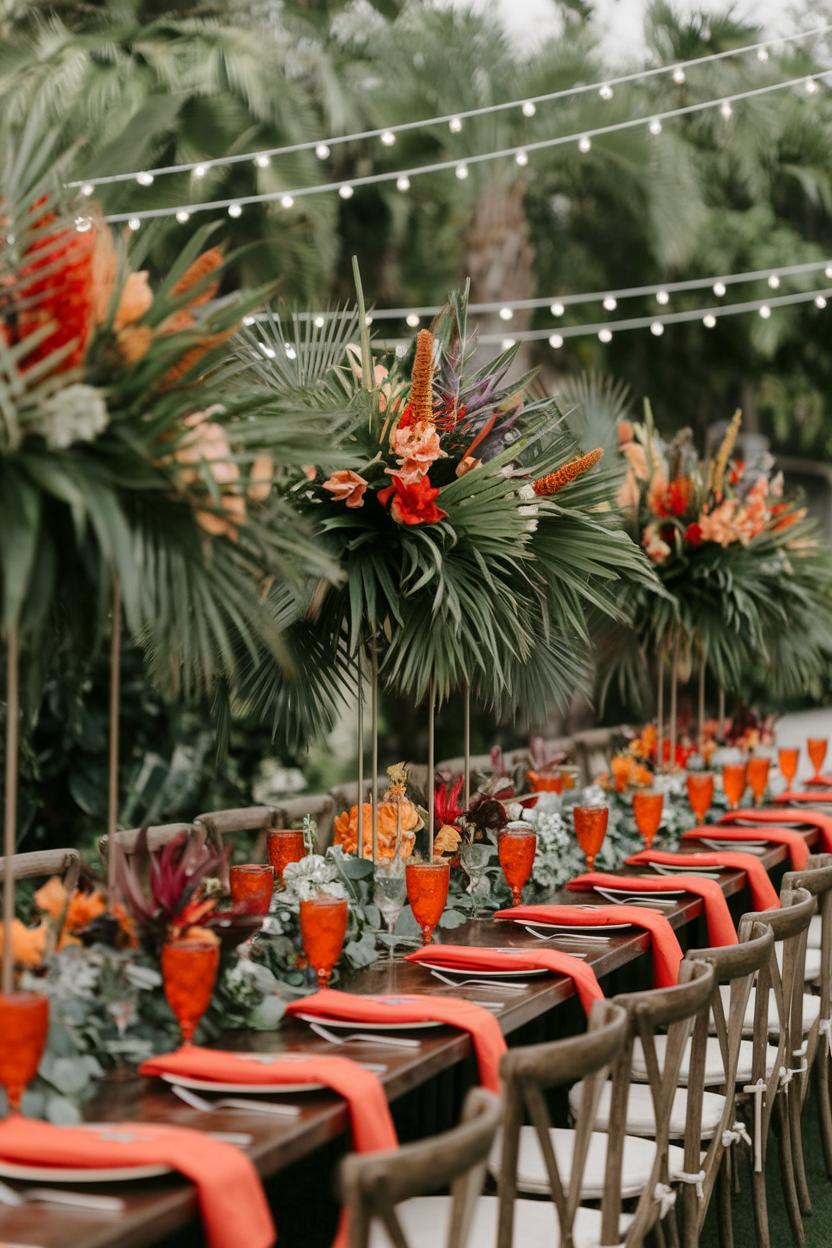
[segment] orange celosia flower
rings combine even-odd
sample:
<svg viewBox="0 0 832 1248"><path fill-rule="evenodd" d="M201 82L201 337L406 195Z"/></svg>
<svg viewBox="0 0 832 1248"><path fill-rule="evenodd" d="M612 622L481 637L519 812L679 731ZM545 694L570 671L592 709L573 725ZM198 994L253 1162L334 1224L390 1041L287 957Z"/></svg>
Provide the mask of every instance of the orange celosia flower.
<svg viewBox="0 0 832 1248"><path fill-rule="evenodd" d="M42 923L33 928L28 928L18 919L13 919L11 929L12 956L15 963L27 968L37 967L42 963L46 953L47 937L47 930L46 925ZM0 956L3 952L5 937L4 925L0 924Z"/></svg>
<svg viewBox="0 0 832 1248"><path fill-rule="evenodd" d="M541 497L550 497L568 486L591 469L600 461L604 454L603 448L596 448L590 452L564 465L560 468L544 477L534 481L533 486L535 493Z"/></svg>
<svg viewBox="0 0 832 1248"><path fill-rule="evenodd" d="M219 248L214 247L201 254L189 267L173 288L173 296L178 297L194 287L220 268L223 263L223 254ZM204 284L189 302L188 306L193 307L203 304L213 298L219 288L219 280Z"/></svg>
<svg viewBox="0 0 832 1248"><path fill-rule="evenodd" d="M397 804L393 802L381 802L378 807L377 824L378 856L389 859L394 856L396 841L396 818ZM354 806L348 811L343 812L334 820L334 844L340 846L347 853L358 854L358 807ZM405 859L411 856L415 840L415 832L421 825L421 820L414 804L405 798L398 803L401 834L400 856ZM372 830L372 806L368 803L363 803L363 858L371 858L373 841Z"/></svg>
<svg viewBox="0 0 832 1248"><path fill-rule="evenodd" d="M364 478L352 470L337 470L322 484L322 488L332 494L335 500L344 502L347 507L353 509L364 506L364 497L368 484Z"/></svg>
<svg viewBox="0 0 832 1248"><path fill-rule="evenodd" d="M434 346L434 336L430 330L424 329L418 332L412 374L411 391L409 401L412 417L411 423L426 422L433 423L433 396L432 387L434 364L433 360Z"/></svg>

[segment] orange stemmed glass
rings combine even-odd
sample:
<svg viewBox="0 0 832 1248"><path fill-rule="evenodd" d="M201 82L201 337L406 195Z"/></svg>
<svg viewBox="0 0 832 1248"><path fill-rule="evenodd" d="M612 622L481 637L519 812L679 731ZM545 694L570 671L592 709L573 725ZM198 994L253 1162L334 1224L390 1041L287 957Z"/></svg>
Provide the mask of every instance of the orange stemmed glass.
<svg viewBox="0 0 832 1248"><path fill-rule="evenodd" d="M610 809L606 806L582 806L576 805L573 809L573 818L577 842L584 853L589 871L594 869L595 861L606 834Z"/></svg>
<svg viewBox="0 0 832 1248"><path fill-rule="evenodd" d="M322 894L300 902L300 927L303 946L309 963L315 971L319 989L327 988L343 947L348 921L348 904L346 899Z"/></svg>
<svg viewBox="0 0 832 1248"><path fill-rule="evenodd" d="M736 810L739 806L746 787L747 777L747 768L745 763L730 763L723 766L722 773L724 793L730 810Z"/></svg>
<svg viewBox="0 0 832 1248"><path fill-rule="evenodd" d="M35 1075L45 1046L49 1020L49 1001L47 995L30 992L0 993L0 1084L5 1090L10 1114L19 1113L24 1091Z"/></svg>
<svg viewBox="0 0 832 1248"><path fill-rule="evenodd" d="M799 748L784 748L779 748L778 755L778 763L779 769L789 788L791 788L796 777L800 752Z"/></svg>
<svg viewBox="0 0 832 1248"><path fill-rule="evenodd" d="M279 886L283 888L283 871L288 864L302 860L306 855L306 848L302 829L276 829L268 832L267 841L267 851L269 860L274 870L274 877Z"/></svg>
<svg viewBox="0 0 832 1248"><path fill-rule="evenodd" d="M807 739L807 751L811 762L814 768L814 774L809 783L811 783L821 779L821 770L827 754L828 744L828 738L810 738Z"/></svg>
<svg viewBox="0 0 832 1248"><path fill-rule="evenodd" d="M202 1017L210 1004L214 991L219 965L220 951L219 942L212 940L181 939L169 941L162 947L161 966L165 997L180 1026L183 1046L189 1044Z"/></svg>
<svg viewBox="0 0 832 1248"><path fill-rule="evenodd" d="M425 945L431 943L434 929L444 910L447 899L450 877L450 864L438 862L408 864L406 868L406 880L407 898L415 919L421 928Z"/></svg>
<svg viewBox="0 0 832 1248"><path fill-rule="evenodd" d="M709 811L713 801L714 791L714 777L712 772L689 772L687 776L687 793L689 803L697 823L701 824Z"/></svg>
<svg viewBox="0 0 832 1248"><path fill-rule="evenodd" d="M498 835L498 855L500 864L512 895L512 907L521 903L522 890L531 875L536 851L537 835L533 830L526 828L507 828Z"/></svg>
<svg viewBox="0 0 832 1248"><path fill-rule="evenodd" d="M650 791L637 791L633 797L633 812L637 828L644 841L646 848L650 848L661 823L663 808L663 793Z"/></svg>
<svg viewBox="0 0 832 1248"><path fill-rule="evenodd" d="M770 767L770 759L755 755L750 758L747 765L747 779L755 800L755 805L759 806L763 805L763 797L767 789Z"/></svg>
<svg viewBox="0 0 832 1248"><path fill-rule="evenodd" d="M230 870L230 892L234 911L239 914L265 915L269 912L274 886L274 869L272 865L256 864L233 865Z"/></svg>

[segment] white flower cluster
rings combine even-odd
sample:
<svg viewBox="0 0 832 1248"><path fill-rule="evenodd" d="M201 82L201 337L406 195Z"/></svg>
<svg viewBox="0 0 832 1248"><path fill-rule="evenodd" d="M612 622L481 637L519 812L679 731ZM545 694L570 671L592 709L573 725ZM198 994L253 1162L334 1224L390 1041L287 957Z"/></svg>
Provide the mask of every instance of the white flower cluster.
<svg viewBox="0 0 832 1248"><path fill-rule="evenodd" d="M321 893L338 898L347 898L347 892L339 876L338 869L332 860L316 854L306 855L301 861L286 864L283 874L284 890L276 896L281 907L316 897Z"/></svg>
<svg viewBox="0 0 832 1248"><path fill-rule="evenodd" d="M522 501L518 509L519 515L530 517L526 525L526 530L533 533L537 530L539 507L533 486L526 482L517 491L518 498Z"/></svg>
<svg viewBox="0 0 832 1248"><path fill-rule="evenodd" d="M109 425L109 416L102 392L86 384L76 383L59 390L44 401L42 410L43 432L49 448L62 451L77 442L93 442Z"/></svg>

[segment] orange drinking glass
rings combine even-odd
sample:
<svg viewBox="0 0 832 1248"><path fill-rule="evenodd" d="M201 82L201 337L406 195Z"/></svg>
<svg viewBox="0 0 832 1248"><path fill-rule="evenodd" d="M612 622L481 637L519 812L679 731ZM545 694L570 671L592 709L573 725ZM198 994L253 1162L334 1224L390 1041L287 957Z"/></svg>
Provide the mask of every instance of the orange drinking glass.
<svg viewBox="0 0 832 1248"><path fill-rule="evenodd" d="M606 834L610 809L606 806L577 806L573 807L573 818L577 842L584 853L589 871L594 869L595 861Z"/></svg>
<svg viewBox="0 0 832 1248"><path fill-rule="evenodd" d="M646 848L650 848L661 823L663 808L663 792L639 791L633 794L633 812L637 828L644 841Z"/></svg>
<svg viewBox="0 0 832 1248"><path fill-rule="evenodd" d="M513 907L519 905L521 901L522 890L531 874L535 856L537 840L536 833L530 829L517 829L507 828L501 832L498 838L498 857L505 878L511 890Z"/></svg>
<svg viewBox="0 0 832 1248"><path fill-rule="evenodd" d="M755 755L750 758L747 765L747 778L757 806L762 805L765 792L767 788L770 768L770 759Z"/></svg>
<svg viewBox="0 0 832 1248"><path fill-rule="evenodd" d="M0 1084L5 1090L10 1113L18 1113L25 1089L35 1075L46 1043L49 1013L49 1001L46 995L30 992L0 993Z"/></svg>
<svg viewBox="0 0 832 1248"><path fill-rule="evenodd" d="M220 949L218 941L205 941L190 939L168 941L162 948L161 965L165 997L180 1026L183 1046L189 1044L202 1017L210 1004L213 995L219 966Z"/></svg>
<svg viewBox="0 0 832 1248"><path fill-rule="evenodd" d="M722 771L723 787L729 809L734 810L738 808L746 786L747 774L747 768L745 763L724 764Z"/></svg>
<svg viewBox="0 0 832 1248"><path fill-rule="evenodd" d="M447 899L450 876L450 863L411 863L406 866L406 878L407 898L415 919L421 928L425 944L429 944L433 936L433 931L443 912Z"/></svg>
<svg viewBox="0 0 832 1248"><path fill-rule="evenodd" d="M828 744L828 738L810 738L807 739L807 751L814 770L814 775L811 779L815 781L821 778L821 770L827 754Z"/></svg>
<svg viewBox="0 0 832 1248"><path fill-rule="evenodd" d="M332 973L342 951L348 922L348 904L346 899L323 895L300 901L300 928L304 949L309 963L315 971L319 988L324 990L328 986Z"/></svg>
<svg viewBox="0 0 832 1248"><path fill-rule="evenodd" d="M689 772L687 776L687 790L688 800L697 823L703 822L713 802L714 788L714 777L712 772Z"/></svg>
<svg viewBox="0 0 832 1248"><path fill-rule="evenodd" d="M256 864L233 865L230 870L230 890L234 912L241 914L264 915L268 913L272 898L274 886L274 869L272 865Z"/></svg>
<svg viewBox="0 0 832 1248"><path fill-rule="evenodd" d="M564 772L539 772L531 770L527 773L530 792L553 792L561 794L566 786L566 777Z"/></svg>
<svg viewBox="0 0 832 1248"><path fill-rule="evenodd" d="M778 763L779 769L787 784L791 788L797 772L800 751L799 748L780 748L778 752Z"/></svg>
<svg viewBox="0 0 832 1248"><path fill-rule="evenodd" d="M268 832L267 841L267 851L269 860L274 870L274 878L282 889L283 883L283 872L288 863L300 861L305 857L306 853L303 831L299 829L276 829Z"/></svg>

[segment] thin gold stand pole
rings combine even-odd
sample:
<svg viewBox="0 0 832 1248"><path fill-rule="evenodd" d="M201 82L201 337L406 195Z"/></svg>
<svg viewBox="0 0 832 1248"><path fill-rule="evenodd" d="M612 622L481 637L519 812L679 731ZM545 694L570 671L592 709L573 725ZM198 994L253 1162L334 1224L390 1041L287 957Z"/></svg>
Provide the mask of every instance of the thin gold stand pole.
<svg viewBox="0 0 832 1248"><path fill-rule="evenodd" d="M428 774L427 778L428 804L429 861L433 862L435 827L435 800L434 781L435 759L435 704L436 688L435 677L431 677L428 698Z"/></svg>
<svg viewBox="0 0 832 1248"><path fill-rule="evenodd" d="M360 649L356 657L357 669L357 733L358 737L357 760L358 782L357 810L358 848L359 859L363 859L364 853L364 841L363 834L364 820L363 816L364 808L363 794L364 780L364 710L363 671Z"/></svg>
<svg viewBox="0 0 832 1248"><path fill-rule="evenodd" d="M717 738L721 743L724 739L724 724L726 712L725 701L725 694L724 687L720 684L718 692L718 725Z"/></svg>
<svg viewBox="0 0 832 1248"><path fill-rule="evenodd" d="M673 770L675 766L677 738L677 703L678 681L679 639L677 635L674 644L671 667L670 712L669 738L670 748L669 770Z"/></svg>
<svg viewBox="0 0 832 1248"><path fill-rule="evenodd" d="M699 745L700 751L704 745L705 737L704 727L705 719L705 691L706 669L706 657L703 645L700 654L699 681L698 700L698 717Z"/></svg>
<svg viewBox="0 0 832 1248"><path fill-rule="evenodd" d="M110 673L109 734L108 789L108 817L107 828L108 906L113 907L115 896L115 870L117 850L115 837L118 819L118 778L120 711L121 609L120 579L118 573L114 573L113 584Z"/></svg>
<svg viewBox="0 0 832 1248"><path fill-rule="evenodd" d="M11 863L16 847L19 705L19 636L17 622L9 625L7 638L6 731L4 826L4 845L5 867L3 875L3 929L2 992L9 993L13 992L13 970L12 927L15 909L15 883Z"/></svg>
<svg viewBox="0 0 832 1248"><path fill-rule="evenodd" d="M657 739L656 770L657 774L663 769L664 739L664 653L660 650L657 661Z"/></svg>
<svg viewBox="0 0 832 1248"><path fill-rule="evenodd" d="M464 718L463 732L464 744L464 809L468 809L470 801L470 725L471 695L470 686L466 683L464 690L463 712Z"/></svg>
<svg viewBox="0 0 832 1248"><path fill-rule="evenodd" d="M372 828L372 854L374 867L378 856L378 819L377 814L378 792L378 721L379 717L378 702L378 654L377 643L374 637L372 644L371 656L372 666L371 701L371 733L372 771L371 806L373 823Z"/></svg>

